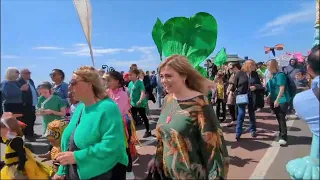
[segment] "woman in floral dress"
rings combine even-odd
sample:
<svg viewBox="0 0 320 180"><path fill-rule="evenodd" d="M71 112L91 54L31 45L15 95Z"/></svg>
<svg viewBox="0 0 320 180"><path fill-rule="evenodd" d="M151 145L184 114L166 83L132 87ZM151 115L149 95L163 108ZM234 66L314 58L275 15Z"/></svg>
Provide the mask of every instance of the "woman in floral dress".
<svg viewBox="0 0 320 180"><path fill-rule="evenodd" d="M164 87L169 94L165 97L163 108L157 125L156 132L158 143L155 157L150 161L148 167L151 174L158 173L170 179L226 179L229 165L229 158L222 131L215 113L206 96L208 89L207 80L194 69L186 57L178 55L173 55L161 64L159 69L161 81Z"/></svg>

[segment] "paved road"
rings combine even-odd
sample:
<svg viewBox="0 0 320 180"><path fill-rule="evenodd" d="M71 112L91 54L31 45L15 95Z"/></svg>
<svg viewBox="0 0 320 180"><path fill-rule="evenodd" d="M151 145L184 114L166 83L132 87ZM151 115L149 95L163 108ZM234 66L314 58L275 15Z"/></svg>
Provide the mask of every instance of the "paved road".
<svg viewBox="0 0 320 180"><path fill-rule="evenodd" d="M231 159L231 164L229 172L229 179L270 179L288 179L289 177L285 170L286 163L293 158L302 157L309 153L311 138L311 134L306 124L299 120L290 120L286 123L291 127L289 131L289 136L288 147L280 147L274 140L277 133L278 127L275 117L267 112L260 112L256 114L257 119L258 135L256 138L252 138L249 133L244 134L240 142L235 141L234 127L229 128L222 124L222 126ZM144 125L137 126L137 133L143 146L138 148L139 158L134 164L132 173L127 173L127 179L143 179L146 175L147 164L155 152L155 137L142 138L144 131ZM45 139L38 139L37 142L33 142L31 150L36 154L34 155L45 153L46 149L46 143ZM150 108L152 115L150 119L150 124L153 134L155 134L154 130L160 111L154 104L150 103ZM37 118L35 129L36 133L41 133L41 119ZM247 120L244 124L245 129L249 127ZM1 157L3 155L3 151L1 151ZM0 145L2 150L4 146Z"/></svg>

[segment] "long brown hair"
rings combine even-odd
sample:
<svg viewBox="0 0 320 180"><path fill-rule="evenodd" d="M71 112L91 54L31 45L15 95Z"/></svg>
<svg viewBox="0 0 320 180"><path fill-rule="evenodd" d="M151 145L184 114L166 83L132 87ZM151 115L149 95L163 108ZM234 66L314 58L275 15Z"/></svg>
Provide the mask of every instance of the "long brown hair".
<svg viewBox="0 0 320 180"><path fill-rule="evenodd" d="M180 55L173 55L169 57L166 60L160 64L159 69L159 73L165 67L169 67L173 69L181 76L186 77L186 82L185 80L186 85L188 88L202 93L205 94L208 92L208 88L206 84L207 80L207 79L200 74L190 63L188 59L184 56Z"/></svg>
<svg viewBox="0 0 320 180"><path fill-rule="evenodd" d="M252 66L256 66L255 61L253 60L248 60L246 61L245 61L241 69L242 71L247 73L251 72L251 68Z"/></svg>

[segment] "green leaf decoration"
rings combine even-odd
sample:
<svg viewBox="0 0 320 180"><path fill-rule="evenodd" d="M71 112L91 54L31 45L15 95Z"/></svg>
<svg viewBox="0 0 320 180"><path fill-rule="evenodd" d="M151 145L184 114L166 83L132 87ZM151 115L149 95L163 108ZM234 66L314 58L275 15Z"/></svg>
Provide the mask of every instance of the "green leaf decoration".
<svg viewBox="0 0 320 180"><path fill-rule="evenodd" d="M203 76L207 78L208 78L207 73L207 71L204 67L200 66L196 66L195 69Z"/></svg>
<svg viewBox="0 0 320 180"><path fill-rule="evenodd" d="M220 67L225 63L227 62L227 58L226 49L224 48L222 48L217 54L214 61L214 64Z"/></svg>
<svg viewBox="0 0 320 180"><path fill-rule="evenodd" d="M153 25L152 36L153 40L155 43L157 47L158 52L160 56L161 61L162 59L162 40L161 40L163 33L163 24L159 18L157 18L157 20L154 26Z"/></svg>
<svg viewBox="0 0 320 180"><path fill-rule="evenodd" d="M164 56L168 57L175 54L185 55L190 61L194 68L198 68L201 63L213 52L216 46L217 36L217 23L215 19L210 13L200 12L189 18L183 17L175 17L170 19L164 23L162 27L161 46ZM155 33L156 29L160 29L155 27L156 25L160 27L158 19L154 27L152 34L153 38L160 54L159 45L159 39L155 40L159 33Z"/></svg>

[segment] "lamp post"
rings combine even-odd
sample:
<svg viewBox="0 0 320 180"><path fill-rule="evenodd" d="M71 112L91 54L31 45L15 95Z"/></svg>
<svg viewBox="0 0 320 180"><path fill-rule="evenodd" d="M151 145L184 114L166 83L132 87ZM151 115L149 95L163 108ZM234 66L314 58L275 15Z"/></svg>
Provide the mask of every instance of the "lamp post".
<svg viewBox="0 0 320 180"><path fill-rule="evenodd" d="M112 67L107 66L109 65L102 65L102 69L103 69L108 73L109 72L114 71L116 70Z"/></svg>
<svg viewBox="0 0 320 180"><path fill-rule="evenodd" d="M316 0L316 14L315 29L315 41L314 45L319 45L319 38L320 40L319 36L320 30L319 32L320 26L320 7L319 9L320 4L320 0Z"/></svg>

